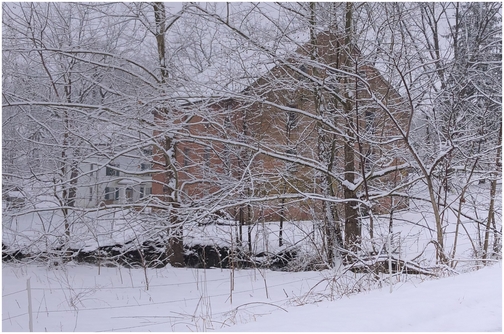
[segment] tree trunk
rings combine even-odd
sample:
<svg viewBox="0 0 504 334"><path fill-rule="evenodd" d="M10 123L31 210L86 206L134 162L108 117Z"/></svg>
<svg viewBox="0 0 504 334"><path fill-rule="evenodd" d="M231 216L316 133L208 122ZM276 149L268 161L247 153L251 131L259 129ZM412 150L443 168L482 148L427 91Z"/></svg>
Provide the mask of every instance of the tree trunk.
<svg viewBox="0 0 504 334"><path fill-rule="evenodd" d="M178 201L177 190L178 186L177 177L177 171L174 165L175 157L175 142L170 136L166 136L164 146L165 151L166 173L167 200L169 207L169 222L167 230L169 236L167 253L169 254L169 261L172 266L179 267L184 265L183 252L183 228L180 221L178 209L181 207ZM156 1L153 5L155 20L155 36L157 45L158 57L160 72L160 83L165 85L169 77L166 64L166 13L164 3ZM162 110L164 117L169 118L168 110Z"/></svg>
<svg viewBox="0 0 504 334"><path fill-rule="evenodd" d="M494 210L498 176L500 169L501 146L499 145L496 151L495 171L493 173L490 185L490 202L487 221L485 228L484 242L483 249L483 259L487 259L488 255L489 242L490 234L490 228L492 223L496 224L495 223L495 215ZM498 143L501 143L502 139L502 122L499 129Z"/></svg>
<svg viewBox="0 0 504 334"><path fill-rule="evenodd" d="M343 104L346 130L345 133L346 137L344 140L344 169L346 185L344 185L345 210L345 248L354 251L358 249L358 244L360 244L361 230L358 218L356 196L355 191L349 187L354 184L356 171L355 166L355 153L354 155L355 140L353 132L354 124L352 112L353 108L350 95L346 90L345 95L346 100ZM353 7L352 3L346 3L345 30L345 70L350 71L353 67L351 63L352 47L352 40L351 36L352 32ZM348 88L350 83L350 78L346 77L343 80Z"/></svg>

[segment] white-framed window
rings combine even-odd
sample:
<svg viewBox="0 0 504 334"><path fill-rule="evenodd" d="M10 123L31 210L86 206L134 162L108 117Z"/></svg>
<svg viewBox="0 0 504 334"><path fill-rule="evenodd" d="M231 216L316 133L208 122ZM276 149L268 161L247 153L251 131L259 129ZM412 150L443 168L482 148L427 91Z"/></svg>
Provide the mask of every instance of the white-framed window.
<svg viewBox="0 0 504 334"><path fill-rule="evenodd" d="M119 188L107 187L106 186L104 196L105 200L119 200Z"/></svg>
<svg viewBox="0 0 504 334"><path fill-rule="evenodd" d="M141 171L146 171L151 170L153 166L152 167L152 163L148 162L143 162L145 163L141 163L140 167ZM145 173L147 174L142 174L142 175L146 176L150 176L153 174L151 173Z"/></svg>
<svg viewBox="0 0 504 334"><path fill-rule="evenodd" d="M125 193L127 202L133 202L133 189L129 187L127 189L126 187Z"/></svg>
<svg viewBox="0 0 504 334"><path fill-rule="evenodd" d="M119 176L119 171L116 169L119 168L119 164L111 163L107 166L106 167L106 175L109 176Z"/></svg>

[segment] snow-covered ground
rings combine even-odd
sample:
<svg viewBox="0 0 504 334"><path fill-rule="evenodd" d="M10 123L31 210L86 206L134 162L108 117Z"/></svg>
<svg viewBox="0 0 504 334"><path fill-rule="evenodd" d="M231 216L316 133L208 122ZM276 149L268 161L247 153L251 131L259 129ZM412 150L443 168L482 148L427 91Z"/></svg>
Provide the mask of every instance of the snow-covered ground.
<svg viewBox="0 0 504 334"><path fill-rule="evenodd" d="M2 263L2 331L29 331L27 280L30 279L34 331L382 331L502 331L502 263L494 259L488 262L494 265L475 272L475 249L481 242L481 228L469 217L485 217L488 204L486 185L477 185L466 199L460 230L456 229L457 218L453 212L445 211L445 248L452 253L457 236L453 268L440 274L451 273L450 277L433 279L422 276L399 274L392 277L393 286L390 294L388 274L355 274L340 268L320 271L286 272L257 269L194 269L188 268L132 269L69 263L51 268L47 262L26 260L21 263ZM135 236L143 240L149 238L151 229L148 218L126 210L115 212L103 210L77 217L72 227L71 245L85 250L128 241ZM391 250L396 258L415 261L427 268L435 265L435 248L431 242L435 237L433 220L428 203L412 200L409 209L394 214ZM28 211L9 215L4 212L2 240L5 246L34 254L51 249L59 244L63 222L57 211ZM320 250L320 236L315 227L317 222L286 222L283 230L284 246L278 245L279 223L275 222L254 225L251 234L253 252L275 253L287 249L297 249L301 257L296 260L299 265ZM236 226L214 224L205 226L187 223L184 227L184 243L230 246L238 234ZM387 255L385 248L389 234L389 216L375 218L373 245L383 255ZM363 220L363 240L370 249L367 221ZM498 190L497 225L501 225L501 189ZM248 226L243 228L245 246Z"/></svg>
<svg viewBox="0 0 504 334"><path fill-rule="evenodd" d="M289 308L286 312L277 312L273 315L263 317L256 322L230 327L231 331L318 331L399 332L422 331L428 332L463 331L479 332L486 331L502 332L502 265L500 264L479 271L416 284L411 283L399 284L392 287L392 294L388 287L366 293L355 295L331 302L325 302Z"/></svg>
<svg viewBox="0 0 504 334"><path fill-rule="evenodd" d="M278 272L263 270L232 270L174 268L148 269L146 275L142 269L106 268L70 264L63 268L55 269L33 264L3 264L2 305L2 331L29 331L27 279L30 278L34 331L263 331L498 331L502 331L502 262L478 271L422 282L417 278L403 276L402 280L392 285L392 294L387 284L376 290L348 295L340 295L354 283L343 279L332 281L333 272ZM150 284L147 291L145 276Z"/></svg>
<svg viewBox="0 0 504 334"><path fill-rule="evenodd" d="M134 244L139 244L154 237L160 228L159 221L154 217L134 211L117 209L113 210L75 211L70 214L71 235L68 245L72 248L91 251L100 246L107 246L137 240ZM42 252L49 252L61 246L64 233L64 222L61 212L56 210L47 198L34 208L27 207L17 212L2 212L2 244L13 250L20 250L24 253L35 254ZM455 211L443 210L444 248L458 263L456 269L463 272L465 264L469 264L482 244L483 228L488 214L489 198L488 184L470 186L462 209L462 216L458 218ZM392 245L397 256L404 260L416 259L427 267L435 264L435 248L431 241L436 239L434 219L429 202L411 199L408 210L394 212L393 225ZM314 227L321 222L309 222L290 221L284 223L283 237L284 246L278 247L279 222L259 223L254 225L251 232L253 253L265 252L274 253L293 247L305 253L313 254L319 251L321 241L319 228ZM189 220L184 226L184 245L203 244L236 247L234 243L239 232L234 222L228 221L228 225L214 225L200 226L197 220ZM385 215L374 217L374 250L378 251L387 241L390 217ZM501 213L502 189L499 183L495 209L497 230L500 230L502 218ZM363 218L363 241L369 240L369 220ZM448 197L447 202L457 206L459 199L455 192ZM428 198L424 188L417 187L415 196ZM247 243L247 227L243 227L243 241ZM371 251L371 245L365 242L367 251ZM461 224L457 229L457 219Z"/></svg>

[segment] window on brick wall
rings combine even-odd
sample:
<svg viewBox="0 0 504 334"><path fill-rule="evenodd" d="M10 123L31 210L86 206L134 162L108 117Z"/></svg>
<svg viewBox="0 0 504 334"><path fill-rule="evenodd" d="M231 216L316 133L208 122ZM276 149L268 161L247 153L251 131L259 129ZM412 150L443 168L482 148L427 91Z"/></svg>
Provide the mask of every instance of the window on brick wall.
<svg viewBox="0 0 504 334"><path fill-rule="evenodd" d="M190 149L186 147L183 151L184 156L183 157L183 166L185 167L189 166L190 162Z"/></svg>
<svg viewBox="0 0 504 334"><path fill-rule="evenodd" d="M365 115L366 128L366 132L370 134L374 134L375 132L375 117L376 117L375 113L371 110L366 110Z"/></svg>
<svg viewBox="0 0 504 334"><path fill-rule="evenodd" d="M367 76L367 73L365 71L361 70L359 72L358 70L358 75L364 80L366 80ZM357 85L360 89L361 88L365 87L364 82L362 80L358 79L356 79L357 81Z"/></svg>
<svg viewBox="0 0 504 334"><path fill-rule="evenodd" d="M208 147L206 147L204 152L203 154L204 166L206 167L210 167L210 148Z"/></svg>
<svg viewBox="0 0 504 334"><path fill-rule="evenodd" d="M295 126L296 126L297 122L297 113L294 111L288 111L288 113L287 118L288 116L287 123L288 127L291 128ZM294 108L296 107L291 107Z"/></svg>
<svg viewBox="0 0 504 334"><path fill-rule="evenodd" d="M369 172L371 170L373 162L372 159L372 153L371 149L369 149L365 152L364 157L364 168L366 172Z"/></svg>
<svg viewBox="0 0 504 334"><path fill-rule="evenodd" d="M289 92L288 94L287 92L286 102L286 106L289 108L296 109L298 108L297 97L296 93L294 92ZM294 111L290 110L288 111L287 112L287 128L290 129L294 127L296 125L297 121L297 113Z"/></svg>
<svg viewBox="0 0 504 334"><path fill-rule="evenodd" d="M298 80L303 81L305 81L309 80L308 77L298 72L297 73ZM303 64L301 64L298 69L307 74L309 74L308 71L307 67Z"/></svg>
<svg viewBox="0 0 504 334"><path fill-rule="evenodd" d="M224 168L226 172L230 172L231 168L231 150L229 145L228 144L224 144L222 154L223 152L223 160Z"/></svg>
<svg viewBox="0 0 504 334"><path fill-rule="evenodd" d="M289 173L296 173L297 171L297 164L292 162L287 162L286 165L286 171ZM292 149L287 149L286 152L289 155L297 155L297 150L294 148L290 148Z"/></svg>

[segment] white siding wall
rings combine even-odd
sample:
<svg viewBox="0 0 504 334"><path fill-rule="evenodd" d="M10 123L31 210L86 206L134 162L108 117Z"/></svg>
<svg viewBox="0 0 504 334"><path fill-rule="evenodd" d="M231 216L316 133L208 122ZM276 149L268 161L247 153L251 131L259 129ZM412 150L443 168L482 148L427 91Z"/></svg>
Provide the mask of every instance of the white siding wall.
<svg viewBox="0 0 504 334"><path fill-rule="evenodd" d="M137 202L141 199L142 191L144 197L148 195L152 185L151 176L142 175L136 174L142 171L142 164L147 162L138 158L126 157L122 156L112 162L119 165L118 169L128 171L128 174L120 170L119 175L106 175L107 168L106 167L107 159L90 159L79 166L80 174L77 190L77 197L75 203L77 207L93 208L105 203L105 197L106 189L109 188L111 201L106 202L110 204L124 204ZM118 198L116 201L116 189L118 189Z"/></svg>

